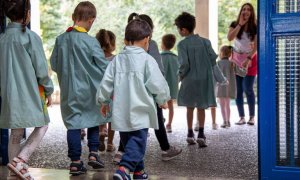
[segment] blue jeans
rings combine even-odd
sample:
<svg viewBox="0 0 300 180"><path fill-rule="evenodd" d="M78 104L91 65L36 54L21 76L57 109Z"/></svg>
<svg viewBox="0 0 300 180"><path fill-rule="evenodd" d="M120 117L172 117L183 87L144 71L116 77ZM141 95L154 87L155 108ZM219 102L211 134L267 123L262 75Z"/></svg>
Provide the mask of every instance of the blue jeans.
<svg viewBox="0 0 300 180"><path fill-rule="evenodd" d="M236 76L237 94L236 103L238 110L239 116L241 117L245 117L244 106L243 93L245 92L247 99L248 106L249 110L249 115L250 117L254 117L255 115L255 96L253 88L255 80L255 76L251 76L241 77L237 75Z"/></svg>
<svg viewBox="0 0 300 180"><path fill-rule="evenodd" d="M68 157L72 160L70 161L75 161L80 160L81 155L82 151L81 142L81 129L69 129L67 131L68 152ZM95 127L88 128L87 132L87 136L88 142L89 152L93 151L96 152L98 151L99 143L99 126L95 126Z"/></svg>
<svg viewBox="0 0 300 180"><path fill-rule="evenodd" d="M144 169L144 155L145 155L147 139L148 129L141 129L143 130L139 130L130 132L120 132L120 135L121 141L125 149L125 152L120 162L120 166L123 166L127 168L132 172L136 172L140 171Z"/></svg>

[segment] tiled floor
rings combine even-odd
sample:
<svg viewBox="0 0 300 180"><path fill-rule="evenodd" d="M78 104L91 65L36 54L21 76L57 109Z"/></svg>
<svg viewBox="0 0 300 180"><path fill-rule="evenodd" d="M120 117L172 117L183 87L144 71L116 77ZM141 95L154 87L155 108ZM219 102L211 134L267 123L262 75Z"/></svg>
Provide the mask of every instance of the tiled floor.
<svg viewBox="0 0 300 180"><path fill-rule="evenodd" d="M145 161L146 170L150 175L150 180L165 179L175 180L214 179L258 179L257 136L257 125L253 126L246 125L238 126L233 124L238 118L236 107L233 104L231 107L232 127L227 129L220 128L217 130L211 130L211 121L210 110L206 110L206 119L205 133L207 137L208 147L200 150L196 145L188 146L185 141L186 135L186 121L185 108L179 107L175 107L175 115L173 123L173 132L168 134L170 144L182 148L183 150L182 154L175 159L164 163L160 158L161 151L153 130L150 130L150 137L149 137ZM57 180L78 179L82 180L97 179L104 180L112 178L115 167L111 161L113 154L107 153L99 155L107 166L101 171L89 171L86 175L82 175L77 177L70 177L68 173L69 160L67 156L66 131L61 120L59 106L56 105L48 109L51 115L51 123L43 141L37 150L33 155L29 163L32 168L30 169L36 180ZM82 143L84 148L82 158L86 163L87 155L86 139ZM6 177L7 170L4 166L0 167L0 179ZM222 119L220 109L217 107L217 121L220 126ZM115 144L118 143L119 137L116 132ZM164 111L165 116L167 119L167 111ZM29 134L32 129L27 129ZM246 110L249 108L245 106Z"/></svg>

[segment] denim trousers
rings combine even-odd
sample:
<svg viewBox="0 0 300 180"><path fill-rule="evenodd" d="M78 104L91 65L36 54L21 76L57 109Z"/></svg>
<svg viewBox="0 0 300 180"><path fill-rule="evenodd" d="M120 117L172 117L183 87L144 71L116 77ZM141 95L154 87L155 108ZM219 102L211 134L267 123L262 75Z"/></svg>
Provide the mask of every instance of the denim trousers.
<svg viewBox="0 0 300 180"><path fill-rule="evenodd" d="M244 102L243 93L245 92L247 100L249 111L249 115L250 117L254 117L255 115L255 96L253 88L255 80L255 76L247 76L243 77L236 75L236 80L237 92L236 103L238 110L238 112L240 117L245 117L244 106Z"/></svg>
<svg viewBox="0 0 300 180"><path fill-rule="evenodd" d="M68 157L72 160L70 161L75 161L80 160L81 155L82 151L81 142L81 129L68 129L67 132L68 151ZM89 152L94 151L92 152L96 152L98 151L99 143L99 126L95 126L87 129L87 136L88 142Z"/></svg>
<svg viewBox="0 0 300 180"><path fill-rule="evenodd" d="M156 129L155 132L156 137L159 143L160 147L162 151L166 151L170 149L170 146L167 135L164 123L163 115L163 111L156 103L157 109L157 114L159 129ZM124 147L120 140L118 151L124 152Z"/></svg>
<svg viewBox="0 0 300 180"><path fill-rule="evenodd" d="M144 157L146 149L147 139L148 129L142 129L140 130L128 132L120 132L120 138L125 150L125 153L124 153L120 162L120 166L123 166L127 168L132 172L138 172L144 169Z"/></svg>

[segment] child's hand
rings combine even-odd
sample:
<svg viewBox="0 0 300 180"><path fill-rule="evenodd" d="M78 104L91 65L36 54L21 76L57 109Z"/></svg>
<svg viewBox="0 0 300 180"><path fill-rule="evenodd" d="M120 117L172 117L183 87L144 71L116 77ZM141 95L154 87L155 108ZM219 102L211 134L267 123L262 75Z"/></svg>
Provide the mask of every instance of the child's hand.
<svg viewBox="0 0 300 180"><path fill-rule="evenodd" d="M166 102L165 104L158 106L163 109L167 109L168 108L168 104Z"/></svg>
<svg viewBox="0 0 300 180"><path fill-rule="evenodd" d="M51 104L52 106L52 99L51 95L49 96L47 96L46 99L47 106L48 108Z"/></svg>
<svg viewBox="0 0 300 180"><path fill-rule="evenodd" d="M110 108L108 104L102 104L101 107L100 111L102 116L105 117L107 116L107 114L110 110Z"/></svg>
<svg viewBox="0 0 300 180"><path fill-rule="evenodd" d="M248 69L249 66L251 66L251 60L248 59L246 60L242 63L242 67L246 69Z"/></svg>

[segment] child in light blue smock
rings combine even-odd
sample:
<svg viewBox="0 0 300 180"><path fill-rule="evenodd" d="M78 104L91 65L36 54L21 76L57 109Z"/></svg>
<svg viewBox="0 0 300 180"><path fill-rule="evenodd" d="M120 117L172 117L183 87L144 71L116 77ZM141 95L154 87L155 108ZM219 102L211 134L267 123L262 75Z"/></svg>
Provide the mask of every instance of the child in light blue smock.
<svg viewBox="0 0 300 180"><path fill-rule="evenodd" d="M102 78L108 63L104 56L104 54L96 38L89 36L87 33L90 29L96 17L96 9L94 5L87 1L79 3L75 9L72 17L74 22L74 26L68 28L66 32L56 38L55 46L50 59L52 68L57 74L60 87L61 107L62 118L67 129L68 155L72 162L70 165L70 174L75 175L84 174L86 170L81 159L82 148L81 145L81 129L88 128L87 134L89 151L88 164L95 169L103 168L104 164L100 159L98 154L99 138L99 125L105 122L104 118L100 115L99 110L100 106L96 105L95 98L97 88Z"/></svg>
<svg viewBox="0 0 300 180"><path fill-rule="evenodd" d="M144 20L136 19L129 22L125 31L125 40L127 45L121 53L117 55L108 66L97 93L97 101L102 104L101 109L102 114L105 116L109 110L108 104L113 93L114 99L112 113L112 129L120 131L120 138L124 147L125 151L119 164L119 168L114 175L114 179L130 179L129 172L133 172L133 179L148 179L148 175L144 171L144 162L143 160L146 148L148 128L158 128L157 112L156 107L156 103L162 108L167 108L167 102L170 98L168 86L155 60L146 52L148 48L150 35L152 31L149 25Z"/></svg>
<svg viewBox="0 0 300 180"><path fill-rule="evenodd" d="M11 172L9 179L34 179L29 173L27 163L30 157L44 136L48 128L48 124L50 120L48 115L47 106L51 105L51 95L53 92L53 85L51 80L48 75L48 68L47 61L45 56L41 39L38 35L26 27L30 21L30 1L17 0L15 1L2 1L0 9L0 17L7 16L11 21L6 28L4 33L0 34L0 95L2 98L2 102L0 120L0 128L11 129L11 131L8 148L10 162L7 166ZM20 143L23 138L24 132L24 128L29 128L34 126L34 129L22 147ZM6 179L6 177L0 176L0 179Z"/></svg>

